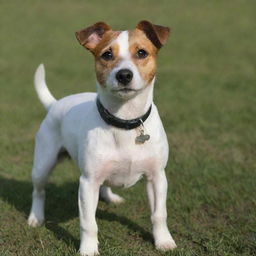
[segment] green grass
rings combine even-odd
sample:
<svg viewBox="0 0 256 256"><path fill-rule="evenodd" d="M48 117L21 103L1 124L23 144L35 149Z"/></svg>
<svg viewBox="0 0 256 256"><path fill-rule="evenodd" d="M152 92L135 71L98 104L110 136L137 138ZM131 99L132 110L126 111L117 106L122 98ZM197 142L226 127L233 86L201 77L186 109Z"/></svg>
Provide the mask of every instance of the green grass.
<svg viewBox="0 0 256 256"><path fill-rule="evenodd" d="M178 247L174 252L162 253L156 251L152 243L150 219L144 181L127 190L117 189L126 199L126 203L118 207L100 202L97 213L101 256L148 255L193 256L197 255L246 256L256 255L256 130L256 53L255 49L256 35L256 4L254 0L212 1L194 0L164 1L98 1L51 1L13 0L0 2L0 145L0 256L25 255L75 255L79 245L79 224L77 204L77 195L79 171L70 160L65 160L58 165L47 186L46 223L43 227L34 229L27 226L26 221L30 208L32 187L30 178L35 134L45 113L33 89L33 74L38 64L45 62L49 87L57 98L78 92L95 90L95 80L93 58L80 47L74 36L75 31L100 20L106 21L116 29L133 28L140 19L148 19L157 24L169 25L174 29L169 41L159 54L158 77L155 89L155 101L159 108L169 139L171 151L167 172L169 184L168 203L168 224Z"/></svg>

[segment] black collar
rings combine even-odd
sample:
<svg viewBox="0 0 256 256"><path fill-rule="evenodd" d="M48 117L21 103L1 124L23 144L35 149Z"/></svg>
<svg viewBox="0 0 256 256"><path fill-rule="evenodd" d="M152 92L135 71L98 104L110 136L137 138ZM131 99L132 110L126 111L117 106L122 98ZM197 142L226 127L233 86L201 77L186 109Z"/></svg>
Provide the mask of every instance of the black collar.
<svg viewBox="0 0 256 256"><path fill-rule="evenodd" d="M96 101L97 105L98 111L102 119L108 124L116 127L119 128L128 130L133 129L140 126L148 117L149 116L151 111L152 105L151 105L146 113L140 117L134 119L128 120L121 119L113 115L105 108L104 107L100 101L98 97Z"/></svg>

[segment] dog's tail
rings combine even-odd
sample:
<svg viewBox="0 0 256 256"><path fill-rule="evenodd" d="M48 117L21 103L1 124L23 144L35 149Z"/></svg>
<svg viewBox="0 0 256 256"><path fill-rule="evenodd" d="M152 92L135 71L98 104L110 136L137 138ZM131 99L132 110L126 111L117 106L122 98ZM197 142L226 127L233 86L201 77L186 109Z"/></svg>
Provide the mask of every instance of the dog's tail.
<svg viewBox="0 0 256 256"><path fill-rule="evenodd" d="M40 64L37 69L35 73L34 80L35 89L37 93L38 97L40 101L48 112L54 102L56 102L56 100L51 93L48 88L45 81L45 69L43 64Z"/></svg>

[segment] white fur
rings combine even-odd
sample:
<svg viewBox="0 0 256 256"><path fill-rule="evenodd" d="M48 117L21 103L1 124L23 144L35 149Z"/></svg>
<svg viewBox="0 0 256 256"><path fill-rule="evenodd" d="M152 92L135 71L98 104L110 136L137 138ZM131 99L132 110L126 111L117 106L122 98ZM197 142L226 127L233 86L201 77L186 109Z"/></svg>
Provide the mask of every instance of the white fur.
<svg viewBox="0 0 256 256"><path fill-rule="evenodd" d="M84 93L68 96L56 102L48 90L44 81L44 69L41 65L36 72L36 87L39 98L46 108L50 109L37 134L32 177L34 186L32 207L28 222L32 226L37 226L42 224L44 220L44 204L45 196L44 187L50 173L56 162L58 153L63 149L67 150L80 169L81 173L79 191L79 208L81 237L80 254L90 256L98 254L98 243L97 234L98 230L95 218L95 214L100 193L101 197L109 202L120 203L123 199L112 192L110 188L102 185L106 183L118 186L128 187L134 184L144 175L147 179L147 188L151 211L151 218L153 226L153 235L157 249L166 250L174 249L176 245L168 230L166 220L167 216L166 207L167 183L164 169L168 159L168 144L165 132L156 107L153 103L153 82L145 88L141 77L136 80L136 86L142 89L126 100L113 94L98 85L98 96L105 107L113 114L121 118L128 119L135 118L145 113L152 103L152 112L144 124L146 133L150 135L150 140L142 144L136 144L135 139L139 134L139 128L128 130L119 129L108 125L101 119L96 106L97 93ZM137 71L127 52L128 33L123 31L117 40L120 44L123 61L116 69L130 66L135 73Z"/></svg>
<svg viewBox="0 0 256 256"><path fill-rule="evenodd" d="M42 65L41 63L35 73L34 82L36 91L38 96L40 100L44 106L46 110L49 110L51 106L56 100L52 95L47 87L45 80L45 71L43 63Z"/></svg>
<svg viewBox="0 0 256 256"><path fill-rule="evenodd" d="M119 57L124 58L130 58L129 47L129 41L128 43L129 38L128 31L122 31L118 37L117 36L116 43L118 43L119 47Z"/></svg>

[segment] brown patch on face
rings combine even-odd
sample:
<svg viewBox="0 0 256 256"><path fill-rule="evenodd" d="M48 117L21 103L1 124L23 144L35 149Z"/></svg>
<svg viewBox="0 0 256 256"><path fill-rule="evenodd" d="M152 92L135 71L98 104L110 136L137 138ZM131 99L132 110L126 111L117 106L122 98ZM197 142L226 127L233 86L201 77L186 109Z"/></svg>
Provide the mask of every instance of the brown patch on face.
<svg viewBox="0 0 256 256"><path fill-rule="evenodd" d="M106 87L106 81L108 77L109 74L118 63L119 62L118 51L119 53L119 48L118 44L114 43L115 40L121 32L119 31L108 31L104 36L101 41L94 50L93 53L95 57L95 66L96 76L98 81L102 87ZM106 51L108 51L111 50L113 57L113 59L109 60L105 60L102 58L102 54Z"/></svg>
<svg viewBox="0 0 256 256"><path fill-rule="evenodd" d="M141 76L148 86L156 74L156 57L158 49L157 49L147 37L144 32L138 29L134 29L136 30L129 31L129 50L133 61L137 67ZM137 54L139 49L140 51L141 49L147 52L148 53L147 57L143 58L139 58Z"/></svg>

